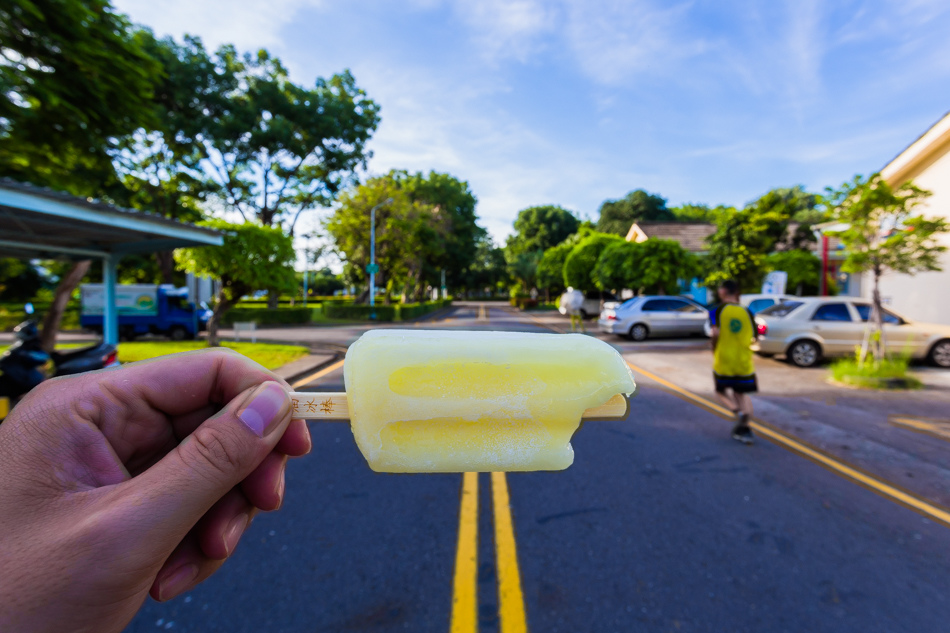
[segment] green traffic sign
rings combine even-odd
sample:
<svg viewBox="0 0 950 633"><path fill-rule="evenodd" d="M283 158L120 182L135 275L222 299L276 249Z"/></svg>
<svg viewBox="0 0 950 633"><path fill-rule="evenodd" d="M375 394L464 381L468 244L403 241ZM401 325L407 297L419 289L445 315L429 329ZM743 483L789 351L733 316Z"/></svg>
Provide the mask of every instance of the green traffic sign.
<svg viewBox="0 0 950 633"><path fill-rule="evenodd" d="M379 272L379 268L378 264L368 264L366 267L366 272L369 274L375 274Z"/></svg>

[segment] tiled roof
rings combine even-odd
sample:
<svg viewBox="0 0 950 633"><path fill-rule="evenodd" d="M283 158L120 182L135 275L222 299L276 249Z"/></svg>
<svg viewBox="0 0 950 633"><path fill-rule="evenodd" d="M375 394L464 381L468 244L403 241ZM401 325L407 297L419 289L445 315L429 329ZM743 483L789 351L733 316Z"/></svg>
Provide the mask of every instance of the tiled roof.
<svg viewBox="0 0 950 633"><path fill-rule="evenodd" d="M701 252L707 250L706 238L716 232L716 226L711 223L687 222L637 222L636 225L648 238L665 239L676 241L686 250L692 252Z"/></svg>

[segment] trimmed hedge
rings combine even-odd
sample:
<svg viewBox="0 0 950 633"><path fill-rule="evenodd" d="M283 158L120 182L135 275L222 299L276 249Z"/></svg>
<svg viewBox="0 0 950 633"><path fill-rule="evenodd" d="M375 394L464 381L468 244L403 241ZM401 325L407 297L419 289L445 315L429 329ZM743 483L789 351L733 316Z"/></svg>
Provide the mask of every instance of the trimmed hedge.
<svg viewBox="0 0 950 633"><path fill-rule="evenodd" d="M306 324L311 322L314 316L313 311L320 308L302 307L287 307L274 309L264 308L246 308L236 307L229 310L222 319L224 325L229 326L236 322L244 322L253 321L260 325Z"/></svg>
<svg viewBox="0 0 950 633"><path fill-rule="evenodd" d="M383 322L402 321L416 318L451 305L451 299L427 303L380 305L373 307L364 304L354 305L342 305L324 304L323 312L327 319L357 320L371 320L371 315L375 313L377 321Z"/></svg>

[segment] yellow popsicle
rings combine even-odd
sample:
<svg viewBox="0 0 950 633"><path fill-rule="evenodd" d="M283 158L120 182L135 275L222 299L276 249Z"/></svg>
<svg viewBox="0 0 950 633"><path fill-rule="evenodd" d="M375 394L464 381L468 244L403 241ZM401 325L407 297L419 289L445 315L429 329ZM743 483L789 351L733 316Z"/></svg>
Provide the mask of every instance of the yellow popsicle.
<svg viewBox="0 0 950 633"><path fill-rule="evenodd" d="M498 332L400 330L370 330L349 348L343 367L351 425L356 442L371 468L380 472L448 472L560 470L572 465L574 452L569 442L585 410L603 404L618 393L631 394L636 388L628 366L611 346L594 338L577 334L539 334Z"/></svg>

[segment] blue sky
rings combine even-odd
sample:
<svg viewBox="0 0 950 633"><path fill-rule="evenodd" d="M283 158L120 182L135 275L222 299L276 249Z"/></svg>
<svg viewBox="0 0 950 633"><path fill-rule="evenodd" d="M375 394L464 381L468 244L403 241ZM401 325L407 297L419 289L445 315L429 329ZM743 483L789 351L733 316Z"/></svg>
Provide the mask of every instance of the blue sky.
<svg viewBox="0 0 950 633"><path fill-rule="evenodd" d="M349 67L362 87L382 106L382 123L372 143L371 174L397 168L446 171L469 181L479 200L481 223L502 243L519 209L554 202L593 219L601 202L640 187L664 196L673 204L688 202L741 205L773 187L802 184L814 191L880 168L950 108L950 3L945 0L700 0L678 3L643 0L113 0L118 9L161 34L197 34L211 47L231 41L244 50L266 47L282 59L300 84Z"/></svg>

